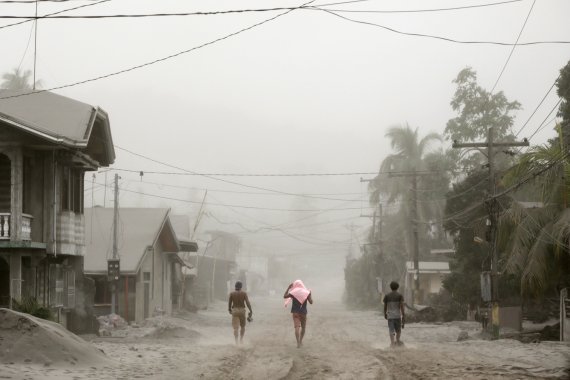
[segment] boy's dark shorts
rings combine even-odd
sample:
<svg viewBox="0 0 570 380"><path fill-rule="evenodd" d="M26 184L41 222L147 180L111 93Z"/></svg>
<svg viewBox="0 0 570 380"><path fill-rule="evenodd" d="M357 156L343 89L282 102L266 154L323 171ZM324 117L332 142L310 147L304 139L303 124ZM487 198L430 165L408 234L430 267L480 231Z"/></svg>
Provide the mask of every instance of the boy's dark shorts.
<svg viewBox="0 0 570 380"><path fill-rule="evenodd" d="M388 325L390 334L401 333L401 319L399 318L395 319L388 319Z"/></svg>

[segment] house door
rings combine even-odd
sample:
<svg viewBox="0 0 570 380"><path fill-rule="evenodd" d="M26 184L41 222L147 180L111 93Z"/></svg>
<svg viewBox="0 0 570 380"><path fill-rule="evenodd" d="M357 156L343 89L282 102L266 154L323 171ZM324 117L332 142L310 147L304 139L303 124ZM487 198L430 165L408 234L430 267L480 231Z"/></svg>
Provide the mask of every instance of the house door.
<svg viewBox="0 0 570 380"><path fill-rule="evenodd" d="M8 262L4 258L0 257L0 307L8 308L10 304L10 270Z"/></svg>

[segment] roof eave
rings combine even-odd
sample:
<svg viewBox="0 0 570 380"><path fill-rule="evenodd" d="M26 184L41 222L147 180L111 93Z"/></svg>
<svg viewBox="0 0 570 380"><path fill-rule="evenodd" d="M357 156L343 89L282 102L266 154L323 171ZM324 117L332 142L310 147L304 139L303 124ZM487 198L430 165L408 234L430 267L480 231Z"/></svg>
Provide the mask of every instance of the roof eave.
<svg viewBox="0 0 570 380"><path fill-rule="evenodd" d="M105 134L108 140L109 140L109 144L107 145L108 165L114 164L116 158L112 136L109 119L109 117L106 111L99 107L96 107L95 110L93 120L90 126L89 131L89 135L90 135L93 125L97 117L101 117L100 118L104 127Z"/></svg>

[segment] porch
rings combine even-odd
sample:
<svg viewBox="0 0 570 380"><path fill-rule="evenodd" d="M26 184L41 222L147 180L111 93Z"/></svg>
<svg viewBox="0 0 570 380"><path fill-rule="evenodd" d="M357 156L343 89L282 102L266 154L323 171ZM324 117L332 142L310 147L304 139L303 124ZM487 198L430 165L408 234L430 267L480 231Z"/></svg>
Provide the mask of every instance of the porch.
<svg viewBox="0 0 570 380"><path fill-rule="evenodd" d="M20 226L19 225L20 231L20 240L25 241L31 241L32 231L32 226L33 216L28 214L22 214L22 220ZM10 227L11 225L11 213L7 213L3 212L5 213L0 213L0 240L11 240L11 235L12 235Z"/></svg>

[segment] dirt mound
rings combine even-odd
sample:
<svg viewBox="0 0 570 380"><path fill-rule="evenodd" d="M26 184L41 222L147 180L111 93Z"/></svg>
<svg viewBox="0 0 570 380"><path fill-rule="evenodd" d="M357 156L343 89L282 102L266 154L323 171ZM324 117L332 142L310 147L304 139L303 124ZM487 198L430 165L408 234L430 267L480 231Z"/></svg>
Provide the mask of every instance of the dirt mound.
<svg viewBox="0 0 570 380"><path fill-rule="evenodd" d="M21 363L40 364L46 366L62 364L67 366L72 365L80 366L101 364L108 361L107 357L98 349L56 323L34 317L30 315L0 308L0 364Z"/></svg>

